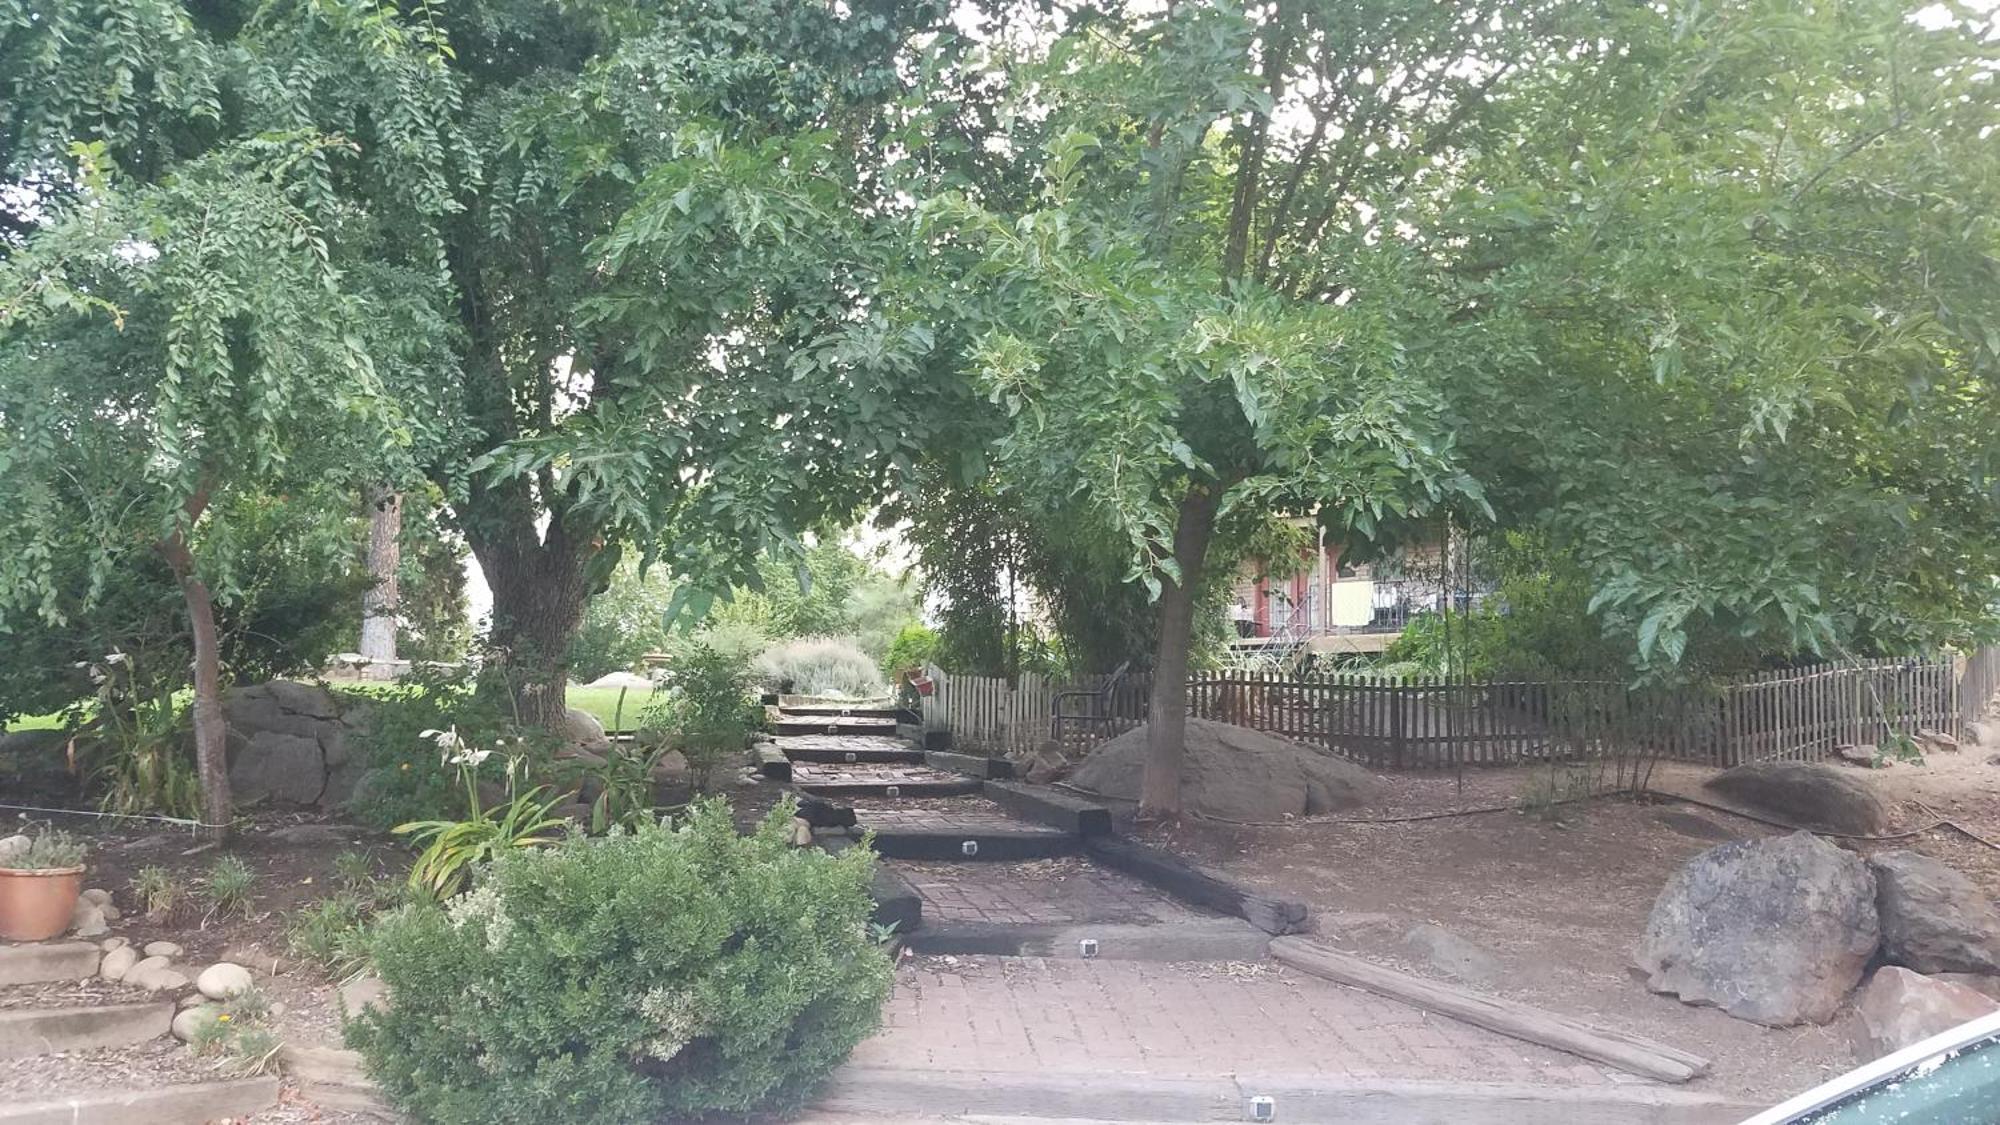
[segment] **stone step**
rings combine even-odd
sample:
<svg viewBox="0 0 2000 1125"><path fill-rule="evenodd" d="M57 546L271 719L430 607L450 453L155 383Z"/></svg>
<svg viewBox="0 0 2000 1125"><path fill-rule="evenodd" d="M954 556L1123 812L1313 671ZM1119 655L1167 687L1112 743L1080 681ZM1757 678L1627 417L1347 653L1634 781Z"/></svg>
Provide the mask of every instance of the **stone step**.
<svg viewBox="0 0 2000 1125"><path fill-rule="evenodd" d="M851 717L894 722L899 716L899 709L886 706L858 706L852 707L829 704L785 705L778 708L782 717L836 718Z"/></svg>
<svg viewBox="0 0 2000 1125"><path fill-rule="evenodd" d="M878 719L853 717L803 717L795 718L781 717L774 725L774 733L780 736L815 735L861 735L894 737L897 733L897 724L893 718Z"/></svg>
<svg viewBox="0 0 2000 1125"><path fill-rule="evenodd" d="M795 774L794 783L800 791L832 800L849 800L860 797L943 797L967 795L978 792L982 782L972 778L956 778L895 781L876 779L843 780L822 778L801 780Z"/></svg>
<svg viewBox="0 0 2000 1125"><path fill-rule="evenodd" d="M862 746L851 749L824 747L786 747L780 744L780 752L792 762L828 764L926 764L925 752L911 748L890 748L874 746Z"/></svg>
<svg viewBox="0 0 2000 1125"><path fill-rule="evenodd" d="M97 974L102 952L96 944L89 942L62 942L58 943L15 944L0 945L0 986L86 978Z"/></svg>
<svg viewBox="0 0 2000 1125"><path fill-rule="evenodd" d="M1078 838L1065 833L1027 828L1016 830L973 829L957 831L948 828L938 829L876 828L873 847L878 855L890 859L976 861L1017 861L1051 858L1075 853L1081 847Z"/></svg>
<svg viewBox="0 0 2000 1125"><path fill-rule="evenodd" d="M164 1086L149 1089L97 1091L0 1106L0 1125L192 1125L248 1118L278 1104L280 1083L273 1076Z"/></svg>
<svg viewBox="0 0 2000 1125"><path fill-rule="evenodd" d="M305 1098L324 1109L393 1117L394 1109L367 1074L360 1053L348 1049L316 1045L288 1046L280 1054L280 1066L294 1080Z"/></svg>
<svg viewBox="0 0 2000 1125"><path fill-rule="evenodd" d="M0 1011L0 1060L49 1054L129 1045L168 1034L175 1009L173 1001L162 1002Z"/></svg>

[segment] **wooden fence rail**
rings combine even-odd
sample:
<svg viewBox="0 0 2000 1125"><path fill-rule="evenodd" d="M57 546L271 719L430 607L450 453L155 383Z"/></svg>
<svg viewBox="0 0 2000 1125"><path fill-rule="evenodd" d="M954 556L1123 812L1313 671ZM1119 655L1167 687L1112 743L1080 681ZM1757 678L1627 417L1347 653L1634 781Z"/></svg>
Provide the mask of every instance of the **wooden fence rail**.
<svg viewBox="0 0 2000 1125"><path fill-rule="evenodd" d="M1710 688L1634 688L1612 677L1535 680L1504 680L1237 671L1194 674L1189 681L1189 715L1251 727L1384 768L1437 768L1635 753L1723 766L1774 758L1817 760L1846 745L1877 747L1893 736L1931 731L1956 735L1971 714L1964 696L1977 691L1982 706L2000 684L2000 653L1980 649L1961 672L1953 659L1881 660L1814 665L1749 675ZM933 672L934 692L924 703L927 725L952 731L955 743L993 753L1022 753L1051 739L1051 715L1059 692L1098 689L1102 682L1062 683L1027 674L1016 681ZM1144 722L1151 685L1146 676L1126 676L1109 693L1100 722L1079 734L1093 742Z"/></svg>

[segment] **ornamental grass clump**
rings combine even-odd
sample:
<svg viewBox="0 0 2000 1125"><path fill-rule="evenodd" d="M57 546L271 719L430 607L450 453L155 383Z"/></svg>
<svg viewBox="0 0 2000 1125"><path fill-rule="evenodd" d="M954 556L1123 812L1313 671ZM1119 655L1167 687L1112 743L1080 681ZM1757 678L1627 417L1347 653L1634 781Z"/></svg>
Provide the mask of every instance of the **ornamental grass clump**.
<svg viewBox="0 0 2000 1125"><path fill-rule="evenodd" d="M391 1003L364 1011L346 1030L376 1082L413 1118L442 1123L629 1122L802 1106L822 1079L877 1025L890 985L890 961L868 932L873 853L858 847L836 856L786 845L791 809L782 805L751 835L739 835L723 802L708 800L684 818L600 837L571 836L549 848L502 853L474 889L448 903L418 902L386 915L376 925L369 945Z"/></svg>

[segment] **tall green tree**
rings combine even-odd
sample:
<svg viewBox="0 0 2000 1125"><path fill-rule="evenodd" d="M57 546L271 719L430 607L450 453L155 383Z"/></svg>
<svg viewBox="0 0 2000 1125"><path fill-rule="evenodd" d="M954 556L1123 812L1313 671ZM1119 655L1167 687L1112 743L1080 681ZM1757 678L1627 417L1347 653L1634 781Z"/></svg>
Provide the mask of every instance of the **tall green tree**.
<svg viewBox="0 0 2000 1125"><path fill-rule="evenodd" d="M713 588L750 575L759 554L793 548L806 528L843 524L879 491L897 453L924 440L924 423L888 387L928 345L924 333L870 317L865 303L873 228L887 219L893 169L912 149L902 134L922 105L909 64L915 36L943 51L942 6L884 0L836 6L802 0L713 0L685 5L517 0L477 4L331 2L83 4L12 0L0 7L0 178L22 202L3 211L23 271L65 269L55 229L94 210L73 144L99 155L108 181L194 203L200 169L282 149L292 155L248 176L292 212L243 249L230 291L244 302L277 302L291 291L251 273L258 260L318 262L325 317L308 301L283 323L294 345L353 361L344 391L381 409L378 436L338 439L354 461L379 461L371 487L404 487L411 472L431 477L495 593L492 640L523 714L548 721L563 710L564 654L588 598L631 551ZM113 301L81 282L66 289L23 274L14 339L59 364L46 316L111 317ZM323 420L216 395L213 405L265 427L244 473L309 462L287 446ZM171 257L212 229L192 210L123 233ZM124 330L182 323L193 297L176 290Z"/></svg>
<svg viewBox="0 0 2000 1125"><path fill-rule="evenodd" d="M967 192L928 208L931 291L971 333L969 367L1008 423L995 449L1007 487L1047 511L1079 512L1126 540L1134 579L1156 593L1159 621L1144 810L1176 814L1194 600L1219 522L1244 509L1312 514L1345 541L1367 544L1426 514L1546 526L1590 565L1600 609L1625 615L1641 652L1671 661L1687 614L1730 614L1734 626L1825 644L1840 631L1817 575L1862 558L1848 592L1867 602L1869 575L1893 574L1912 591L1953 588L1971 613L1991 580L1990 436L1973 424L1990 405L1992 37L1960 18L1919 26L1901 3L1615 5L1275 0L1263 4L1074 9L997 57L1006 106L994 144L1038 172L1027 202ZM1946 532L1924 552L1895 525ZM1930 518L1948 511L1967 522L1947 531ZM1935 431L1912 425L1922 398Z"/></svg>

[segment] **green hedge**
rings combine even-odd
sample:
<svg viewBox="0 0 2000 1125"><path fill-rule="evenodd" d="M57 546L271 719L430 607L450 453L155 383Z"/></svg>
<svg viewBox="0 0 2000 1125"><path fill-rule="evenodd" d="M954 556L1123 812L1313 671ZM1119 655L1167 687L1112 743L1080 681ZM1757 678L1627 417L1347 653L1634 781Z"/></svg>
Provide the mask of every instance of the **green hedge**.
<svg viewBox="0 0 2000 1125"><path fill-rule="evenodd" d="M738 835L725 804L711 800L670 825L600 838L572 837L556 847L504 856L466 894L441 906L418 903L383 917L372 938L371 952L392 1001L386 1012L371 1010L348 1025L347 1036L389 1096L418 1119L443 1123L635 1122L674 1115L796 1108L877 1024L891 981L890 959L870 934L872 854L860 847L836 856L785 844L790 808L780 807L751 836Z"/></svg>

